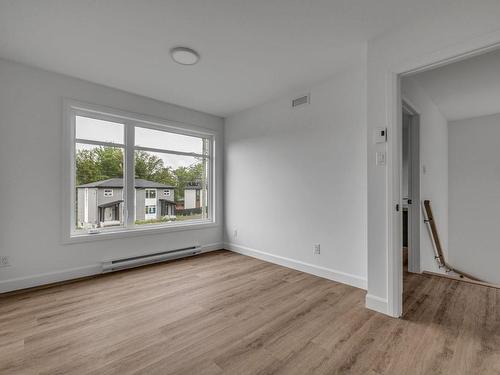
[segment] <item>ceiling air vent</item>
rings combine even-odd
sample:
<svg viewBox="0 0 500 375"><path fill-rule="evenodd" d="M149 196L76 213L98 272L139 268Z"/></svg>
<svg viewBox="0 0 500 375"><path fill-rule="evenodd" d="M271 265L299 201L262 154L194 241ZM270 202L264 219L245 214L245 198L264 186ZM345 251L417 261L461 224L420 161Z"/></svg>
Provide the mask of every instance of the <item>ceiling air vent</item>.
<svg viewBox="0 0 500 375"><path fill-rule="evenodd" d="M299 106L309 104L310 102L310 94L299 97L298 97L292 100L292 108L295 108Z"/></svg>

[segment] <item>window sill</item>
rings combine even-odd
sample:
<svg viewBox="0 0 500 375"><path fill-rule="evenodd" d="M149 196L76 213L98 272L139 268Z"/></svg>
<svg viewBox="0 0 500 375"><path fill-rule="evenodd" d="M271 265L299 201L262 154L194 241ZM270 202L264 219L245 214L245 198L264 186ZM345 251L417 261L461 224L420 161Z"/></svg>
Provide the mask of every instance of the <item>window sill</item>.
<svg viewBox="0 0 500 375"><path fill-rule="evenodd" d="M151 235L164 234L172 232L203 229L214 228L220 225L212 221L198 220L200 221L194 221L190 223L179 223L164 225L151 225L143 227L125 228L107 229L95 234L83 233L73 233L69 236L63 239L63 243L67 244L87 242L116 239L131 237Z"/></svg>

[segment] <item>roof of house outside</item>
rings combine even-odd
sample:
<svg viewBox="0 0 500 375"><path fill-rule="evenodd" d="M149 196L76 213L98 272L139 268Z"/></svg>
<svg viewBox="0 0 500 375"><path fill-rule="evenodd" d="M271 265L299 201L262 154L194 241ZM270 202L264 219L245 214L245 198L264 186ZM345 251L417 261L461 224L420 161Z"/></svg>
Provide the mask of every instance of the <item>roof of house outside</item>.
<svg viewBox="0 0 500 375"><path fill-rule="evenodd" d="M169 203L167 204L175 205L176 203L175 201L168 199L163 198L159 198L160 201L163 201Z"/></svg>
<svg viewBox="0 0 500 375"><path fill-rule="evenodd" d="M103 208L110 207L118 204L124 202L124 200L116 200L114 201L105 203L98 205L98 207Z"/></svg>
<svg viewBox="0 0 500 375"><path fill-rule="evenodd" d="M77 186L77 188L123 188L124 182L122 178L111 178L113 179L108 179L94 182ZM174 186L167 185L143 179L135 179L135 188L147 188L174 189Z"/></svg>
<svg viewBox="0 0 500 375"><path fill-rule="evenodd" d="M185 188L185 190L201 190L201 183L188 183Z"/></svg>

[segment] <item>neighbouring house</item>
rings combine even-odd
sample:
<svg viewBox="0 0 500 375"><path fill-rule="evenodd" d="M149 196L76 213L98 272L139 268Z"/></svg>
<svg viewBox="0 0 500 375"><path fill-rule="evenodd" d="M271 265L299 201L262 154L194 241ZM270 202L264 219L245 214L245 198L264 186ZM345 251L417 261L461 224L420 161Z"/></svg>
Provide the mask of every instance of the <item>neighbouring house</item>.
<svg viewBox="0 0 500 375"><path fill-rule="evenodd" d="M202 207L201 200L201 192L202 188L200 183L190 183L185 187L184 192L184 209L193 209Z"/></svg>
<svg viewBox="0 0 500 375"><path fill-rule="evenodd" d="M123 179L119 178L113 178L77 186L77 226L83 228L94 226L100 227L107 226L118 225L123 222ZM159 183L142 179L135 179L135 221L154 220L175 217L176 211L176 205L174 199L174 187Z"/></svg>

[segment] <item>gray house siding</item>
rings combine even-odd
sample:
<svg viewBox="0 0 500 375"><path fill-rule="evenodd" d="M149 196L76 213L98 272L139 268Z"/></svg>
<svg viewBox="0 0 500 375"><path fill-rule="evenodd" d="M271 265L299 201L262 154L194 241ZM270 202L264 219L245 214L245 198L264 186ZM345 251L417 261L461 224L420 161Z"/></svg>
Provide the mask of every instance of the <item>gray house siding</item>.
<svg viewBox="0 0 500 375"><path fill-rule="evenodd" d="M123 201L123 188L98 188L97 191L96 219L99 220L99 207L105 205L109 204L113 202ZM123 223L123 202L118 204L115 208L118 212L116 212L112 219ZM112 192L112 196L106 196L105 193L110 191ZM106 220L102 216L100 220ZM110 210L110 208L107 208L103 211ZM100 214L102 215L105 213L103 212Z"/></svg>
<svg viewBox="0 0 500 375"><path fill-rule="evenodd" d="M158 194L159 199L167 199L173 201L174 201L174 189L157 189L159 196ZM169 192L169 194L165 194L165 192Z"/></svg>
<svg viewBox="0 0 500 375"><path fill-rule="evenodd" d="M102 226L117 225L123 222L124 218L123 213L124 204L123 199L123 180L116 178L96 182L79 186L76 193L77 202L76 209L76 222L77 227L88 227L92 225ZM135 188L135 220L144 220L159 219L163 216L168 215L175 215L174 188L149 181L137 179L135 184L140 186ZM145 211L147 204L156 206L156 212L147 215ZM150 189L156 191L156 198L146 198L146 191ZM152 188L147 186L152 184Z"/></svg>
<svg viewBox="0 0 500 375"><path fill-rule="evenodd" d="M135 190L136 198L136 220L144 220L145 218L145 189L137 189Z"/></svg>
<svg viewBox="0 0 500 375"><path fill-rule="evenodd" d="M162 205L165 200L173 202L174 200L174 189L157 189L157 195L158 199L157 204L157 217L160 218L163 216L168 215L175 215L175 206L167 205L162 212Z"/></svg>
<svg viewBox="0 0 500 375"><path fill-rule="evenodd" d="M88 214L89 222L96 223L98 219L97 214L97 189L95 188L89 188L88 191L88 208L89 206Z"/></svg>
<svg viewBox="0 0 500 375"><path fill-rule="evenodd" d="M114 201L123 200L123 189L121 188L100 188L98 189L94 189L98 191L97 192L98 205L109 203ZM104 196L105 189L106 190L111 190L113 195L109 197Z"/></svg>
<svg viewBox="0 0 500 375"><path fill-rule="evenodd" d="M174 189L160 188L152 189L156 191L156 212L155 219L159 219L163 216L168 215L175 215L175 208L170 203L170 207L164 209L168 212L162 212L162 201L167 200L173 202L174 200ZM150 188L137 188L136 191L136 220L145 220L146 196L146 190L150 190Z"/></svg>
<svg viewBox="0 0 500 375"><path fill-rule="evenodd" d="M98 216L97 218L98 212L97 206L98 208L97 188L77 188L77 225L85 222L85 191L88 190L88 197L87 208L88 206L87 217L88 215L87 222L90 223L97 224Z"/></svg>
<svg viewBox="0 0 500 375"><path fill-rule="evenodd" d="M99 220L99 206L113 202L123 200L123 189L119 188L108 189L88 188L77 188L77 224L86 222L92 224L98 224ZM85 197L86 191L88 192L87 213L87 222L85 219ZM123 221L123 205L121 205L118 214L118 220ZM104 195L105 190L111 190L114 195L108 197Z"/></svg>

